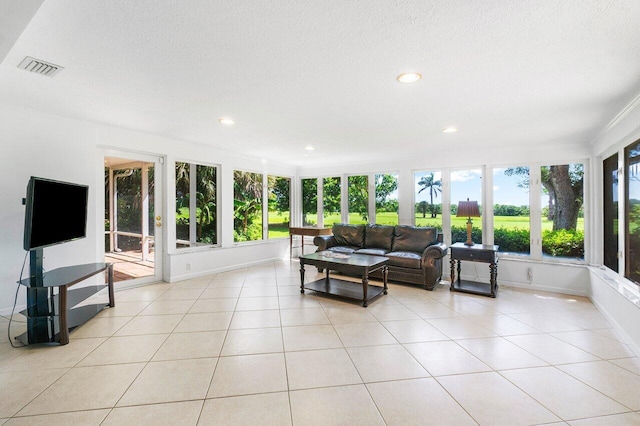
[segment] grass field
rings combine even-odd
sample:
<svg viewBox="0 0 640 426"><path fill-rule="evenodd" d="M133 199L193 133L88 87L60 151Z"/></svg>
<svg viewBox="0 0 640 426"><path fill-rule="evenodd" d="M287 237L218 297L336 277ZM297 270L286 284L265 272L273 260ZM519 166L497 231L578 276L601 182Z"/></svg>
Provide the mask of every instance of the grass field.
<svg viewBox="0 0 640 426"><path fill-rule="evenodd" d="M288 237L288 231L289 215L279 215L274 212L269 212L269 238ZM494 216L494 228L498 228L503 227L507 229L529 229L529 217L498 216ZM442 227L442 216L440 215L434 219L429 217L423 218L421 213L415 214L415 224L418 226L431 226ZM376 224L394 225L398 223L398 217L397 213L391 212L382 212L376 214ZM324 218L324 225L328 227L333 225L333 223L340 223L341 219L340 215L329 215ZM356 224L362 224L366 223L359 214L354 213L349 215L349 223ZM451 225L456 226L465 227L467 219L453 216ZM542 220L542 230L552 230L552 221L545 219ZM584 229L584 219L579 217L577 229L583 231ZM474 218L474 228L481 228L481 218Z"/></svg>

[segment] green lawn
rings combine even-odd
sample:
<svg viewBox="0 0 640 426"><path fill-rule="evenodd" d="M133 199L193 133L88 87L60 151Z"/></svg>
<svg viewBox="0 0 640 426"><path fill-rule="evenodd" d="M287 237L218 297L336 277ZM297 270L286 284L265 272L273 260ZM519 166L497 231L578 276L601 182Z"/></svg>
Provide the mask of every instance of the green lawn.
<svg viewBox="0 0 640 426"><path fill-rule="evenodd" d="M273 238L288 237L288 233L289 215L280 215L276 212L269 212L269 238ZM529 229L529 217L494 216L494 228L498 228L503 227L507 229ZM442 216L440 215L434 219L429 217L423 218L421 213L415 214L415 222L417 226L434 226L440 228L442 227ZM391 212L382 212L376 214L376 223L381 224L394 225L398 223L398 217L397 213ZM328 227L341 222L341 218L339 214L331 214L324 217L324 225ZM356 224L362 224L366 223L358 213L351 213L349 216L349 223ZM452 216L452 225L456 226L465 227L467 219ZM542 222L542 230L552 230L552 222L545 218ZM583 232L584 228L584 219L579 217L577 229ZM481 228L481 218L474 218L474 228Z"/></svg>

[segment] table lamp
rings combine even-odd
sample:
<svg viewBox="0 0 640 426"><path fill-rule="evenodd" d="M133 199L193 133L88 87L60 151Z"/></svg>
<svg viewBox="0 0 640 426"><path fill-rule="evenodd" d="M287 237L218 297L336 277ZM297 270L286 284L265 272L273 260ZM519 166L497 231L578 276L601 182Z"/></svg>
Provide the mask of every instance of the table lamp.
<svg viewBox="0 0 640 426"><path fill-rule="evenodd" d="M457 217L468 217L467 226L467 239L464 244L468 246L473 246L474 244L471 238L472 226L472 221L471 217L480 217L479 207L477 201L470 201L467 197L467 201L459 201L457 212Z"/></svg>

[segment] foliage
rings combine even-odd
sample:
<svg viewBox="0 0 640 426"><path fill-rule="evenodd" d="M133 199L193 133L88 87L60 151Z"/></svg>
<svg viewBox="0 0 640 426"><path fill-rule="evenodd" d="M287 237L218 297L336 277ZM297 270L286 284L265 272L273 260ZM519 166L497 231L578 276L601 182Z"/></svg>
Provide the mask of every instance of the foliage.
<svg viewBox="0 0 640 426"><path fill-rule="evenodd" d="M521 228L509 229L502 227L494 229L494 243L499 246L499 250L502 252L517 253L530 253L530 231L527 229L519 229Z"/></svg>
<svg viewBox="0 0 640 426"><path fill-rule="evenodd" d="M389 196L397 190L398 186L397 176L392 174L375 174L375 189L376 207L376 211L379 211L384 208L382 206L389 201Z"/></svg>
<svg viewBox="0 0 640 426"><path fill-rule="evenodd" d="M189 239L190 211L190 200L193 195L196 203L195 221L197 242L212 244L217 242L216 234L217 230L217 168L212 166L195 165L195 177L191 172L191 163L175 162L176 182L176 223L179 239ZM196 195L191 194L191 178L196 178Z"/></svg>
<svg viewBox="0 0 640 426"><path fill-rule="evenodd" d="M329 177L323 179L323 210L325 217L331 213L340 212L341 206L341 177Z"/></svg>
<svg viewBox="0 0 640 426"><path fill-rule="evenodd" d="M530 210L528 206L516 206L512 205L494 204L494 216L530 216Z"/></svg>
<svg viewBox="0 0 640 426"><path fill-rule="evenodd" d="M316 223L313 219L317 214L317 179L314 178L310 179L302 179L302 204L303 226L312 225ZM308 215L312 215L311 219Z"/></svg>
<svg viewBox="0 0 640 426"><path fill-rule="evenodd" d="M368 191L368 176L348 176L348 209L349 213L358 213L364 222L368 222L368 202L369 198Z"/></svg>
<svg viewBox="0 0 640 426"><path fill-rule="evenodd" d="M438 194L442 192L442 182L439 180L435 181L434 173L430 173L429 175L422 177L418 183L422 188L417 192L420 193L425 190L429 189L430 201L430 208L431 218L436 218L437 214L437 210L434 204L433 200Z"/></svg>
<svg viewBox="0 0 640 426"><path fill-rule="evenodd" d="M542 237L542 250L544 254L548 254L554 256L580 258L584 258L584 233L581 231L569 230L561 229L563 230L551 231L543 231Z"/></svg>
<svg viewBox="0 0 640 426"><path fill-rule="evenodd" d="M282 213L290 211L290 180L289 178L273 176L268 176L268 186L269 190L268 203L268 211L276 211Z"/></svg>
<svg viewBox="0 0 640 426"><path fill-rule="evenodd" d="M262 239L262 175L257 173L246 172L234 170L234 242L245 241Z"/></svg>

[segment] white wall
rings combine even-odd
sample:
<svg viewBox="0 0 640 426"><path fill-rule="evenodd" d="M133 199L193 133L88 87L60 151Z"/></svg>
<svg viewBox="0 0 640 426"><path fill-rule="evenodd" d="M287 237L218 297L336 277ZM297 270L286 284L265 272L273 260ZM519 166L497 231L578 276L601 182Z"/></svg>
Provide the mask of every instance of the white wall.
<svg viewBox="0 0 640 426"><path fill-rule="evenodd" d="M232 232L233 226L232 175L234 168L293 177L295 168L262 161L258 158L242 157L204 146L127 130L52 116L8 106L0 105L0 151L4 166L0 168L0 281L0 313L4 315L9 313L13 304L16 286L25 253L23 249L24 208L21 203L29 176L36 176L90 185L87 234L86 239L44 249L44 266L48 270L63 266L101 261L104 254L103 237L103 155L110 149L150 154L165 158L164 188L166 192L174 186L165 179L174 160L201 162L220 165L223 174L221 199L223 224L222 243L220 248L181 252L169 251L164 255L164 279L168 281L182 277L202 275L235 267L240 267L288 255L288 238L254 243L234 244ZM163 212L166 225L171 223L172 207ZM18 306L24 306L24 290L18 297ZM191 271L186 271L186 262L191 263ZM165 232L170 232L171 226L165 226Z"/></svg>

